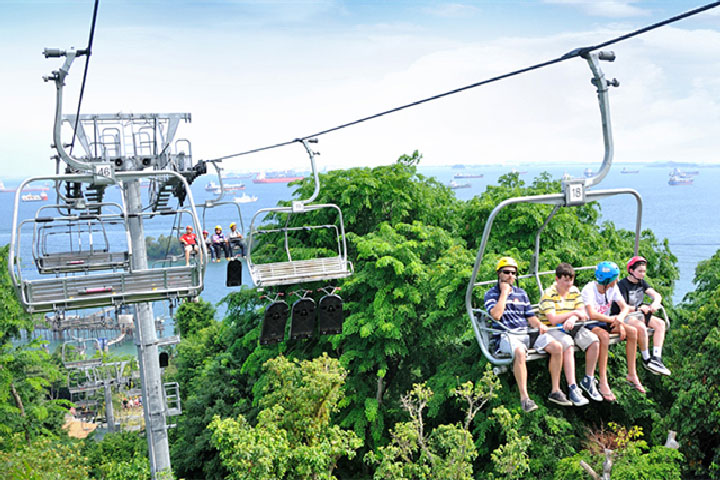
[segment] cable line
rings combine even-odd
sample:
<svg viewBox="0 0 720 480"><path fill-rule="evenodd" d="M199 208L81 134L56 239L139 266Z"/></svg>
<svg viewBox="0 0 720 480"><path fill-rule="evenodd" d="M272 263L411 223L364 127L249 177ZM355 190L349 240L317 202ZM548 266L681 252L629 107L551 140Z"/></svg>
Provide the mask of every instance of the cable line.
<svg viewBox="0 0 720 480"><path fill-rule="evenodd" d="M207 161L219 161L281 147L297 142L319 136L355 125L412 107L478 87L549 66L570 59L580 56L585 56L591 52L616 43L623 41L709 10L720 6L720 1L716 1L667 19L619 36L607 41L591 46L578 48L559 57L487 79L409 103L349 122L308 135L291 140L224 156L215 158Z"/></svg>
<svg viewBox="0 0 720 480"><path fill-rule="evenodd" d="M99 0L95 0L93 15L87 48L84 53L86 54L86 60L83 77L80 90L73 134L72 140L70 146L70 152L72 155L76 135L80 112L85 87L92 47L96 22Z"/></svg>

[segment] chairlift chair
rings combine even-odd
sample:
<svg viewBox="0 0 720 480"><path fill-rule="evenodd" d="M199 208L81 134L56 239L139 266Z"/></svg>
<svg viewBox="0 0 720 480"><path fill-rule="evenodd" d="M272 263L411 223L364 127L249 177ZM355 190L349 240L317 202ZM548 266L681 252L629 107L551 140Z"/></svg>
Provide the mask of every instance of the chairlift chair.
<svg viewBox="0 0 720 480"><path fill-rule="evenodd" d="M83 212L56 217L44 215L45 211L52 209L61 210L67 206L60 204L42 206L37 212L34 218L22 222L33 224L33 258L40 274L57 274L115 269L127 269L129 265L129 254L126 242L126 220L123 207L118 203L86 203ZM91 209L106 210L107 213L89 213ZM116 233L113 245L108 236L109 232ZM109 208L115 212L107 212ZM118 241L122 244L118 249Z"/></svg>
<svg viewBox="0 0 720 480"><path fill-rule="evenodd" d="M520 204L539 204L554 205L553 209L536 233L534 253L528 274L518 276L517 280L534 279L540 292L544 291L540 276L550 275L553 279L555 271L540 271L540 241L542 233L559 208L565 208L578 206L619 195L630 195L635 198L637 207L635 230L634 253L638 253L642 218L642 198L635 189L586 190L601 181L607 174L612 163L613 145L607 92L609 86L617 86L617 80L607 81L599 66L599 60L614 61L614 54L602 52L595 53L591 52L583 55L588 62L593 73L593 83L597 88L602 120L605 153L602 165L598 172L586 178L563 179L563 193L509 198L499 203L490 214L485 225L473 270L466 292L466 309L478 343L484 356L493 364L500 367L497 371L503 371L514 361L514 352L506 357L494 350L493 336L512 334L501 325L495 322L482 304L478 305L475 302L482 298L485 290L497 282L497 278L484 281L478 281L478 273L482 264L494 220L501 210L511 205ZM528 360L543 358L543 354L532 351L527 356ZM596 268L592 265L577 267L574 270L586 270ZM669 322L665 316L666 323L669 327ZM476 290L483 286L483 290Z"/></svg>
<svg viewBox="0 0 720 480"><path fill-rule="evenodd" d="M195 265L152 269L136 269L132 267L132 258L137 245L132 244L131 236L127 232L128 255L131 265L118 271L115 264L105 264L109 270L90 271L90 268L62 268L62 275L55 278L36 278L23 272L22 227L28 224L49 223L46 217L36 217L32 220L18 221L20 192L29 183L43 180L90 183L94 181L94 174L80 173L79 174L38 177L25 180L16 192L9 259L9 271L19 299L25 310L30 313L53 311L63 309L86 308L127 303L147 302L175 298L196 297L202 290L205 264L197 261ZM114 172L115 179L123 182L170 177L175 177L187 192L190 202L186 211L191 217L196 231L201 229L187 181L178 172L157 170L148 172ZM158 213L147 211L129 213L123 209L124 225L145 218L151 218ZM99 269L100 263L83 252L67 262L92 260ZM81 219L78 214L77 222L98 221L105 217ZM61 216L51 221L60 223L74 221ZM165 214L176 214L179 209L171 209ZM42 258L42 249L38 254ZM36 272L41 270L37 265Z"/></svg>
<svg viewBox="0 0 720 480"><path fill-rule="evenodd" d="M74 338L73 339L63 342L61 349L61 360L64 366L69 369L86 369L98 366L102 363L102 358L96 357L86 358L79 360L70 360L68 355L67 348L68 345L76 345L81 347L80 350L86 353L87 349L86 344L91 343L95 344L96 351L101 351L99 340L95 338L84 339Z"/></svg>
<svg viewBox="0 0 720 480"><path fill-rule="evenodd" d="M265 208L258 210L252 219L248 236L247 255L248 270L255 285L259 287L295 284L314 281L322 281L345 278L353 273L353 267L347 256L347 247L341 209L336 204L315 204L311 203L316 199L320 188L319 178L314 159L314 152L310 149L309 142L315 143L315 139L303 139L302 142L311 160L315 188L311 197L307 200L293 201L290 207ZM318 229L330 230L337 241L337 255L299 260L294 261L290 246L290 236L295 232L306 232ZM278 234L284 236L284 242L286 261L259 263L253 260L252 253L255 243L261 235ZM289 221L292 215L298 216L317 211L323 209L331 209L337 212L338 224L290 226ZM286 226L278 228L268 228L256 227L256 222L267 214L285 214Z"/></svg>

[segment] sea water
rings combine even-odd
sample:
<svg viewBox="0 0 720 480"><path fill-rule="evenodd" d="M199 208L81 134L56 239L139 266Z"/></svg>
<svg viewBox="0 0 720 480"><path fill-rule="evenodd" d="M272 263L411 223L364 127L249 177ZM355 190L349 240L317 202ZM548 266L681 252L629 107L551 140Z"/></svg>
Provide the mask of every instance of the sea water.
<svg viewBox="0 0 720 480"><path fill-rule="evenodd" d="M718 195L715 188L720 180L720 167L692 168L700 171L691 185L669 186L668 181L669 167L640 165L626 166L640 172L621 174L622 166L614 165L606 178L595 189L632 188L638 191L643 200L642 228L652 230L660 241L667 237L672 252L678 259L680 278L675 285L673 302L680 302L685 294L693 289L694 272L698 262L711 256L720 248L720 217L716 212ZM212 233L214 225L220 225L227 235L230 222L235 222L244 231L248 230L254 215L259 209L277 206L278 201L291 199L295 187L284 184L254 184L248 181L245 193L259 197L257 202L240 204L240 215L235 204L209 208L203 208L204 201L214 199L215 195L205 190L205 185L213 178L200 177L191 187L198 215L205 229ZM454 190L458 199L467 200L482 193L488 185L497 184L498 178L512 169L507 166L467 166L463 168L422 166L418 169L423 175L430 176L445 184L449 183L457 173L482 173L484 177L454 179L459 183L470 183L472 187ZM219 319L226 311L221 299L236 289L225 287L227 261L218 263L209 263L206 270L205 285L202 298L216 305ZM600 202L602 219L614 221L617 227L635 231L636 205L633 197L624 195ZM584 168L565 165L528 165L515 167L520 172L520 178L529 185L540 172L548 172L556 179L568 174L574 177L582 177ZM9 244L14 194L0 191L0 214L4 220L0 224L0 243ZM155 237L172 235L173 216L167 216L145 223L145 236ZM164 336L173 335L173 324L169 312L169 303L163 301L154 303L155 316L165 319ZM20 202L19 215L21 219L33 217L40 206L49 202ZM23 238L23 268L32 267L31 238ZM112 187L107 190L106 201L119 201L121 191ZM125 342L115 349L122 353L135 353L135 346L130 342ZM252 286L245 266L242 283ZM19 181L5 180L7 186L17 185ZM232 200L233 194L227 193L224 200ZM627 259L612 259L620 264ZM254 223L262 222L259 216ZM183 221L189 223L187 215Z"/></svg>

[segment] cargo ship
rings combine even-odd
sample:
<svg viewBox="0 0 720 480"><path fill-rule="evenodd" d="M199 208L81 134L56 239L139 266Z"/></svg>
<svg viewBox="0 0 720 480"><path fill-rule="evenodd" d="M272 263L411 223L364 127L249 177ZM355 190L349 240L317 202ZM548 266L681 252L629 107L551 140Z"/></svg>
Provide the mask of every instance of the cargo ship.
<svg viewBox="0 0 720 480"><path fill-rule="evenodd" d="M273 173L267 174L261 171L252 182L257 184L278 183L287 183L303 179L305 177L298 176L292 172Z"/></svg>
<svg viewBox="0 0 720 480"><path fill-rule="evenodd" d="M21 196L21 200L25 202L36 201L47 201L48 197L47 193L43 191L41 194L26 194Z"/></svg>
<svg viewBox="0 0 720 480"><path fill-rule="evenodd" d="M246 188L245 184L239 183L241 184L223 184L223 190L227 192L230 191L244 190ZM211 181L206 185L205 190L210 191L215 193L219 193L220 189L220 185L215 183Z"/></svg>
<svg viewBox="0 0 720 480"><path fill-rule="evenodd" d="M468 183L458 183L454 181L450 181L448 185L449 188L453 189L457 189L470 188L472 184Z"/></svg>
<svg viewBox="0 0 720 480"><path fill-rule="evenodd" d="M669 179L668 184L671 185L688 185L692 184L694 179L692 177L686 176L682 176L672 175Z"/></svg>
<svg viewBox="0 0 720 480"><path fill-rule="evenodd" d="M27 187L23 188L23 192L36 191L41 192L45 192L49 190L49 187L43 186L41 187ZM14 192L18 189L16 188L6 188L3 182L1 180L0 182L0 192Z"/></svg>
<svg viewBox="0 0 720 480"><path fill-rule="evenodd" d="M454 175L454 178L458 179L473 178L483 178L485 174L479 173L458 173Z"/></svg>

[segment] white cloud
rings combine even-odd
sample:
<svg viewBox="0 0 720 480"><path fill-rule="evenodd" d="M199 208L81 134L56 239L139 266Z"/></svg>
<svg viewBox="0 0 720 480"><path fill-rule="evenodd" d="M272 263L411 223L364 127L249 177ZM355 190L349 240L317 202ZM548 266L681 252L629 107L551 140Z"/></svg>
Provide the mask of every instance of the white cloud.
<svg viewBox="0 0 720 480"><path fill-rule="evenodd" d="M473 5L458 3L450 3L446 4L433 5L432 7L427 7L422 10L427 13L434 16L450 18L463 17L467 17L480 12L479 8Z"/></svg>
<svg viewBox="0 0 720 480"><path fill-rule="evenodd" d="M548 4L565 5L580 9L588 15L606 17L632 17L649 15L650 11L632 5L640 2L637 0L542 0Z"/></svg>

